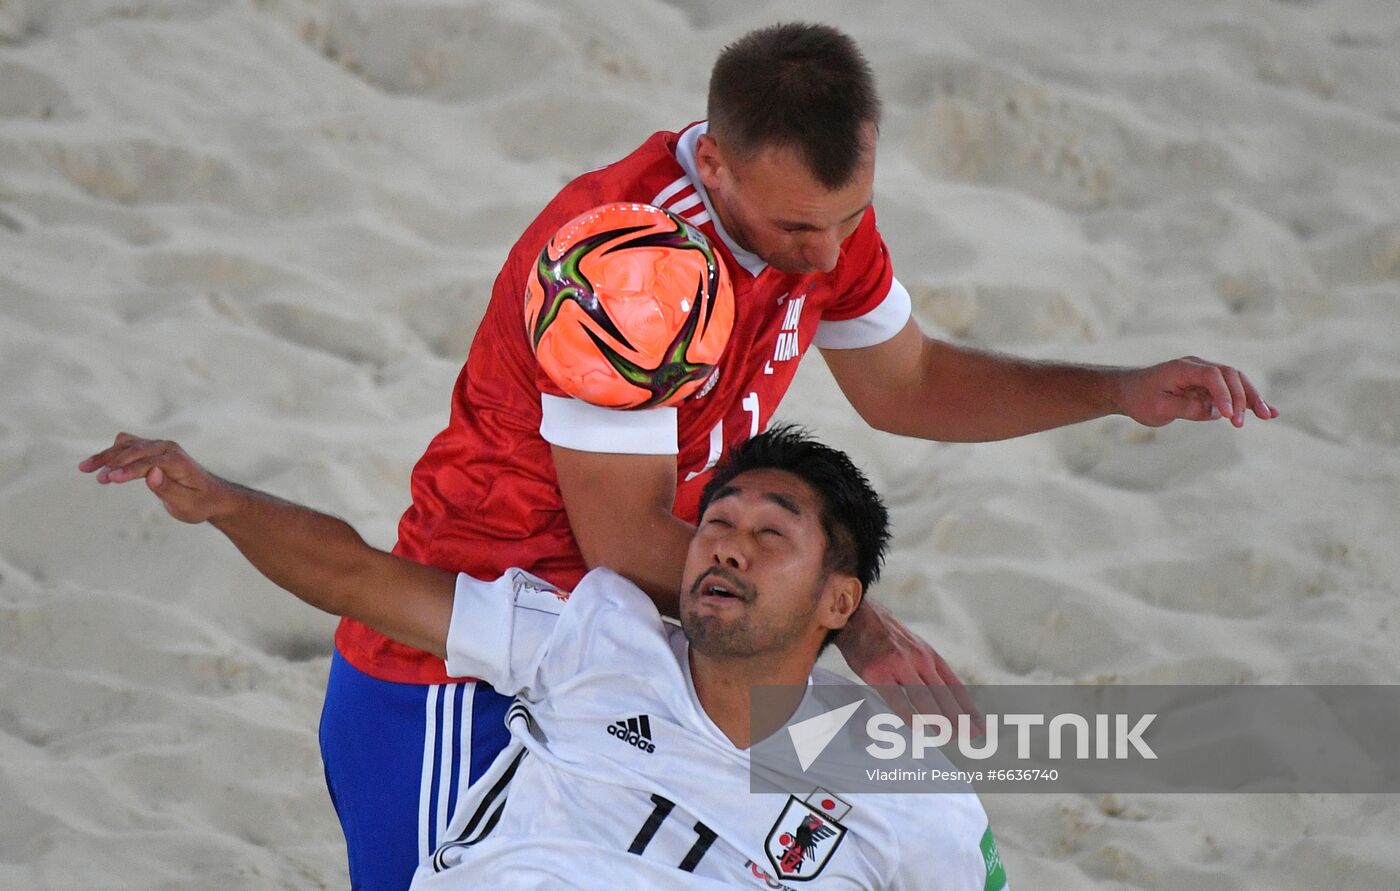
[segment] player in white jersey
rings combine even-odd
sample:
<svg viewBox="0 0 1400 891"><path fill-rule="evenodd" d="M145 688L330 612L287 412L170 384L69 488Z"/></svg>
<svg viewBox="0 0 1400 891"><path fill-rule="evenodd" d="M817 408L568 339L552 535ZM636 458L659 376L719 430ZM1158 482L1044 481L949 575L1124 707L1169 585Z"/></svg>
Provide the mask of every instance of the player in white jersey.
<svg viewBox="0 0 1400 891"><path fill-rule="evenodd" d="M175 518L215 524L266 576L312 605L365 622L393 638L445 657L449 673L480 677L517 698L507 717L512 741L470 793L442 845L415 875L414 888L625 887L785 887L998 889L1006 883L984 811L971 791L930 794L837 794L818 788L787 794L801 778L765 776L775 792L750 791L750 695L752 686L832 680L812 673L820 650L858 607L877 575L888 537L886 509L847 456L781 427L748 441L717 473L703 496L700 524L689 546L680 596L681 628L667 626L644 591L606 568L589 572L570 595L518 569L490 583L424 566L372 549L342 521L220 480L205 471L172 443L126 437L83 463L107 482L143 478Z"/></svg>

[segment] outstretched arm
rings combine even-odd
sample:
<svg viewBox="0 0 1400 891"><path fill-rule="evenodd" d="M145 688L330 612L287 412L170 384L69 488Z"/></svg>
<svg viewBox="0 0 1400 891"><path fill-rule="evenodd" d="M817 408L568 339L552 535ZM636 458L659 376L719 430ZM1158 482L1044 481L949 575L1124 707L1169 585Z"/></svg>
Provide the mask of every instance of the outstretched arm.
<svg viewBox="0 0 1400 891"><path fill-rule="evenodd" d="M172 516L189 524L208 522L225 534L255 567L276 584L323 611L353 618L400 642L444 657L453 603L455 575L415 563L372 548L344 521L227 481L210 474L172 441L144 439L120 432L111 446L79 464L82 472L97 472L98 483L123 483L142 478Z"/></svg>
<svg viewBox="0 0 1400 891"><path fill-rule="evenodd" d="M887 432L945 441L987 441L1009 438L1113 414L1122 414L1148 426L1161 426L1178 419L1205 421L1225 417L1238 428L1249 411L1265 421L1279 416L1244 374L1232 367L1191 356L1139 369L1032 361L959 346L927 337L912 318L900 333L887 342L862 349L824 350L823 355L846 397L868 423Z"/></svg>

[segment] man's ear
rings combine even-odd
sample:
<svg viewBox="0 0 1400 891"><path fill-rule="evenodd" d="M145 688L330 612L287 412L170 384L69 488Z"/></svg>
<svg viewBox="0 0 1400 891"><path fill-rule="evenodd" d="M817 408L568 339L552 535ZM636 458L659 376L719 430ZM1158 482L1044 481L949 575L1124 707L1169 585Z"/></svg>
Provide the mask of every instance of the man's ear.
<svg viewBox="0 0 1400 891"><path fill-rule="evenodd" d="M863 597L863 587L856 577L833 571L828 577L824 586L822 603L819 609L822 625L833 630L843 628L847 623L851 615L859 606Z"/></svg>
<svg viewBox="0 0 1400 891"><path fill-rule="evenodd" d="M722 169L724 168L724 160L715 139L708 133L700 135L696 148L696 167L701 180L707 191L714 191L718 186Z"/></svg>

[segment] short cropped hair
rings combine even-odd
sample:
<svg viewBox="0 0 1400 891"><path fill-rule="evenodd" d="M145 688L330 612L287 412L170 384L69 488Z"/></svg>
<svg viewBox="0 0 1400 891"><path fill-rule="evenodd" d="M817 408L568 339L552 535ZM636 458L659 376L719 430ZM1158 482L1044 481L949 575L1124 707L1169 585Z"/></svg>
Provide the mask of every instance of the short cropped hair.
<svg viewBox="0 0 1400 891"><path fill-rule="evenodd" d="M789 22L751 31L723 49L712 70L708 96L709 127L716 140L745 159L770 146L795 149L819 183L835 190L850 182L869 148L863 140L865 124L879 124L880 104L871 67L853 40L845 34L829 26Z"/></svg>
<svg viewBox="0 0 1400 891"><path fill-rule="evenodd" d="M792 473L809 485L817 495L821 523L826 536L825 569L854 576L861 584L863 595L877 581L890 538L888 511L868 480L845 453L816 441L803 428L793 425L779 425L744 442L719 466L702 492L700 508L702 516L716 494L742 473L760 469L776 469Z"/></svg>

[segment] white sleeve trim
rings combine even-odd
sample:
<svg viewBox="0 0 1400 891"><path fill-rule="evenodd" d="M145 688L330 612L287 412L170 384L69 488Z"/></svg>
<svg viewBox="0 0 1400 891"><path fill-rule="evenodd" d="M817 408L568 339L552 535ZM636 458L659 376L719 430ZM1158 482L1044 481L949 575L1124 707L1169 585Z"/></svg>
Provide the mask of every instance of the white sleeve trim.
<svg viewBox="0 0 1400 891"><path fill-rule="evenodd" d="M514 695L534 686L538 680L540 666L548 650L561 614L570 595L555 586L519 569L509 569L495 581L482 581L460 572L457 577L446 645L446 670L452 677L474 677L484 679L504 695Z"/></svg>
<svg viewBox="0 0 1400 891"><path fill-rule="evenodd" d="M570 398L541 394L542 412L540 434L549 443L565 448L590 452L651 455L675 455L679 453L677 408L669 406L633 411L608 409Z"/></svg>
<svg viewBox="0 0 1400 891"><path fill-rule="evenodd" d="M454 677L480 677L488 679L492 684L503 683L509 673L510 659L510 611L513 606L506 586L502 584L504 578L493 581L479 580L460 572L456 579L453 605L446 644L447 657L445 663L447 672Z"/></svg>
<svg viewBox="0 0 1400 891"><path fill-rule="evenodd" d="M908 290L896 279L892 279L890 289L882 301L866 314L849 320L820 322L813 340L813 346L824 349L855 349L878 345L891 339L905 326L912 314L912 303Z"/></svg>

